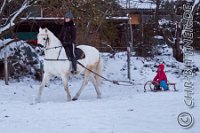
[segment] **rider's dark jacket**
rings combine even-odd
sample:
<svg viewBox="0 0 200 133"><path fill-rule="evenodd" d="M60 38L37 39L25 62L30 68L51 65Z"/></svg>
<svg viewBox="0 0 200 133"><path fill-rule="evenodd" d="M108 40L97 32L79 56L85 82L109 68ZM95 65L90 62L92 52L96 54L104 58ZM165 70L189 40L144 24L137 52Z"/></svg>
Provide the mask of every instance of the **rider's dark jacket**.
<svg viewBox="0 0 200 133"><path fill-rule="evenodd" d="M76 37L76 30L73 20L72 20L68 22L65 22L62 28L59 36L60 40L62 43L64 47L71 45L74 43L75 45Z"/></svg>

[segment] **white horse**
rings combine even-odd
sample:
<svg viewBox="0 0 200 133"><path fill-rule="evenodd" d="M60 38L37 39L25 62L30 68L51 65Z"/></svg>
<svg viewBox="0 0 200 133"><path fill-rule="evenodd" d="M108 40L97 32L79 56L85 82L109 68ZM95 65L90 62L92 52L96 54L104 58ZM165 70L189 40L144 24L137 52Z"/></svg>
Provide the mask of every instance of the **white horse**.
<svg viewBox="0 0 200 133"><path fill-rule="evenodd" d="M43 79L40 87L37 99L36 98L37 102L40 102L42 92L49 79L52 75L61 77L62 80L64 85L64 88L67 94L67 100L69 101L73 100L77 100L83 90L87 84L90 78L95 88L97 94L97 98L101 98L101 93L99 89L99 86L101 82L101 78L96 75L90 71L86 70L88 69L93 71L101 75L102 73L102 66L103 66L99 51L95 48L91 46L85 45L80 45L76 47L80 48L85 54L85 58L78 60L81 64L85 66L86 68L81 67L83 66L77 65L77 68L78 74L84 73L84 79L83 79L81 87L72 100L71 95L68 86L68 77L73 74L71 74L71 61L69 61L67 56L66 55L65 50L62 46L61 42L60 41L51 31L46 28L42 29L41 27L37 36L38 45L39 44L40 44L45 47L44 72Z"/></svg>

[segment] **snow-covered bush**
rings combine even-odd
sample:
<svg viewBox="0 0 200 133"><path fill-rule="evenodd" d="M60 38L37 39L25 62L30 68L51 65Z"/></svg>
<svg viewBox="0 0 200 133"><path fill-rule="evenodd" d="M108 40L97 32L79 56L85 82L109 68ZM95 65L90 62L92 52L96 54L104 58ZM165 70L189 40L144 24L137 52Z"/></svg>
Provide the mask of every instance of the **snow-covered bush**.
<svg viewBox="0 0 200 133"><path fill-rule="evenodd" d="M40 66L39 55L38 50L40 49L35 48L35 49L30 45L23 41L20 41L14 42L8 45L4 48L4 44L5 45L12 40L3 40L5 41L0 41L0 60L2 60L0 67L1 67L1 70L4 70L3 65L2 65L5 53L6 52L8 60L8 62L9 76L13 78L18 78L22 76L30 75L34 77L37 76L35 77L40 78L40 76L38 77L38 74L41 75L40 70ZM0 75L0 77L3 77L5 75Z"/></svg>

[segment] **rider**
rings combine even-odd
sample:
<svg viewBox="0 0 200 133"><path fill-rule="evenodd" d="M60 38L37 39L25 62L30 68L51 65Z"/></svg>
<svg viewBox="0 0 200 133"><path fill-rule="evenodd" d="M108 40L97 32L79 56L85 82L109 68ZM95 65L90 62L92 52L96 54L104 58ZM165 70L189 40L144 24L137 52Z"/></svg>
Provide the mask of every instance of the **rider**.
<svg viewBox="0 0 200 133"><path fill-rule="evenodd" d="M159 64L157 71L157 72L156 76L155 76L153 81L158 83L158 85L156 85L156 90L160 90L160 86L161 87L165 90L163 91L167 91L168 90L167 79L166 75L164 71L164 64Z"/></svg>
<svg viewBox="0 0 200 133"><path fill-rule="evenodd" d="M72 64L72 71L70 71L74 74L77 73L77 63L75 54L76 42L76 30L75 26L74 21L73 22L74 17L71 11L70 11L66 13L64 17L64 23L60 33L59 37L65 50L67 55L69 55L71 60ZM69 54L68 53L69 51Z"/></svg>

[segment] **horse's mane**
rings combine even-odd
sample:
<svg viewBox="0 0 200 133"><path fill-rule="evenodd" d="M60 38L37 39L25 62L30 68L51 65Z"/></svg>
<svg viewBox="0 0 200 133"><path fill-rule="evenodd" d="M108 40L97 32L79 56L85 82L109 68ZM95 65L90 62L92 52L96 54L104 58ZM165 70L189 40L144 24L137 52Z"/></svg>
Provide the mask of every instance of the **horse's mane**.
<svg viewBox="0 0 200 133"><path fill-rule="evenodd" d="M52 33L47 27L46 29L48 34L56 40L54 41L58 41L61 45L61 41L53 34L55 33Z"/></svg>

